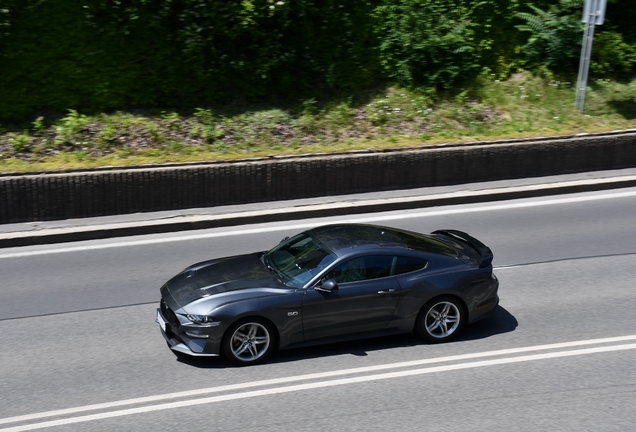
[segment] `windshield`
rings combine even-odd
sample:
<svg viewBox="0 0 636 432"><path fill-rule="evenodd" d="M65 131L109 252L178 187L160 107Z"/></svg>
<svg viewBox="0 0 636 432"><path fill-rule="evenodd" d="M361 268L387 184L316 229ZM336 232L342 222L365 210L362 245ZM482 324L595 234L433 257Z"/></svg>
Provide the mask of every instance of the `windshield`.
<svg viewBox="0 0 636 432"><path fill-rule="evenodd" d="M302 287L331 263L336 259L336 255L319 241L307 232L304 232L282 242L267 253L265 259L267 264L282 280L286 285L294 287Z"/></svg>

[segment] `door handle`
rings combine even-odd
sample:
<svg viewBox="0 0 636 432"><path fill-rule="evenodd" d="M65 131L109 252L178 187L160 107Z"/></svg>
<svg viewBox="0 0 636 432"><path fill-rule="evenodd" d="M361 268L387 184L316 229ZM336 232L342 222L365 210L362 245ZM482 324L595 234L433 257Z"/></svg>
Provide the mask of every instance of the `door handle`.
<svg viewBox="0 0 636 432"><path fill-rule="evenodd" d="M378 291L378 294L384 295L385 294L390 294L396 291L395 289L387 289L389 290L384 290Z"/></svg>

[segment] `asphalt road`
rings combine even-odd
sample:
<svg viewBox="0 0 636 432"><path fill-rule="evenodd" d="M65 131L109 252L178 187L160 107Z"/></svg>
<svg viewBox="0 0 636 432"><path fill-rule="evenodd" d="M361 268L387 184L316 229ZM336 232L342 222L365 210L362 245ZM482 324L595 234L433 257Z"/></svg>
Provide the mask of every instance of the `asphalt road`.
<svg viewBox="0 0 636 432"><path fill-rule="evenodd" d="M0 409L0 430L29 430L46 426L52 430L149 431L192 429L220 431L243 430L508 430L631 430L636 422L636 312L636 188L504 202L238 227L184 233L0 250L0 346L0 389L4 397ZM310 226L344 219L377 223L425 232L441 228L458 228L472 234L493 248L500 284L501 305L493 316L468 328L459 340L445 345L427 345L410 335L280 352L264 365L237 369L221 359L181 359L168 349L153 319L160 284L187 265L208 258L267 249L284 237Z"/></svg>

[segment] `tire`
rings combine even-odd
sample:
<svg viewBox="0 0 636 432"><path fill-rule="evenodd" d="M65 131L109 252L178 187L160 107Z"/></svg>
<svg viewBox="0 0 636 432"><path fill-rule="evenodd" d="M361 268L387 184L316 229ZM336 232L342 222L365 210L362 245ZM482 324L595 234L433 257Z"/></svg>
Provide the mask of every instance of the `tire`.
<svg viewBox="0 0 636 432"><path fill-rule="evenodd" d="M276 334L272 325L268 322L259 318L249 318L237 322L228 328L222 343L222 347L223 353L228 360L238 365L244 366L258 364L265 360L275 348L275 342Z"/></svg>
<svg viewBox="0 0 636 432"><path fill-rule="evenodd" d="M462 329L466 320L466 316L465 309L461 301L454 297L448 296L442 296L431 300L421 309L416 322L415 331L424 339L430 343L440 343L448 341L454 338Z"/></svg>

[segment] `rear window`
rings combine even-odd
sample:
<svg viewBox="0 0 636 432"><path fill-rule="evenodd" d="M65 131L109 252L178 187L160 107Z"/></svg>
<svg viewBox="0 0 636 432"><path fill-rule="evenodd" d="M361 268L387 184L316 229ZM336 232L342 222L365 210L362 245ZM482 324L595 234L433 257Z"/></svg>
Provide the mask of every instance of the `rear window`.
<svg viewBox="0 0 636 432"><path fill-rule="evenodd" d="M457 253L453 248L441 242L428 237L421 236L416 234L403 231L395 231L395 233L401 237L404 242L409 248L427 252L445 255L452 257L456 257Z"/></svg>
<svg viewBox="0 0 636 432"><path fill-rule="evenodd" d="M397 261L394 272L394 275L397 275L411 272L423 269L427 266L428 262L425 260L417 258L398 256Z"/></svg>

